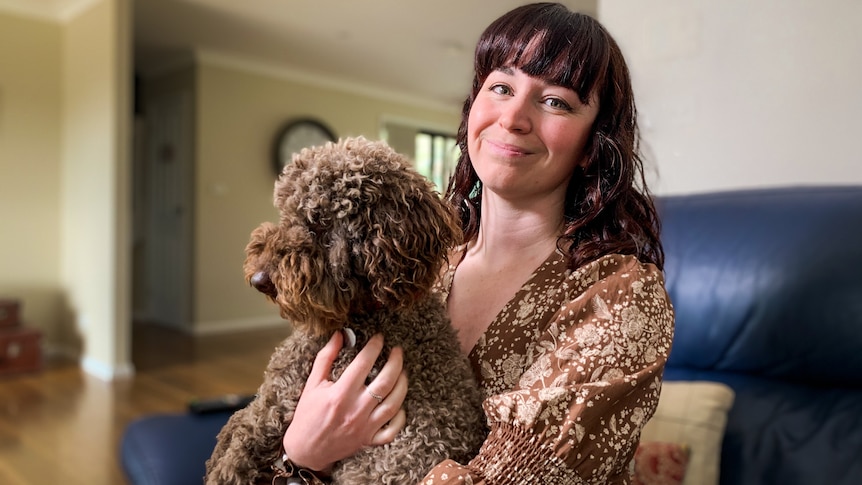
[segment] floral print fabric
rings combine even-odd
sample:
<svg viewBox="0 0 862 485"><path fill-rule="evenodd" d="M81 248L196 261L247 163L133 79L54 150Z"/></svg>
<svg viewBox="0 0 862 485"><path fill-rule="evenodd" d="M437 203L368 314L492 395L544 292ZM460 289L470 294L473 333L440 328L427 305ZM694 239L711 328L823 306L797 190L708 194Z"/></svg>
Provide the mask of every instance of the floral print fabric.
<svg viewBox="0 0 862 485"><path fill-rule="evenodd" d="M478 456L465 466L448 460L435 467L422 482L426 485L455 484L583 484L602 483L627 484L631 482L632 462L642 428L657 407L662 372L670 350L673 333L673 311L664 286L663 274L653 265L641 263L632 256L608 255L572 271L567 268L564 256L556 251L545 261L492 322L470 354L470 359L485 395L484 407L491 431ZM447 296L456 267L451 265L437 288Z"/></svg>

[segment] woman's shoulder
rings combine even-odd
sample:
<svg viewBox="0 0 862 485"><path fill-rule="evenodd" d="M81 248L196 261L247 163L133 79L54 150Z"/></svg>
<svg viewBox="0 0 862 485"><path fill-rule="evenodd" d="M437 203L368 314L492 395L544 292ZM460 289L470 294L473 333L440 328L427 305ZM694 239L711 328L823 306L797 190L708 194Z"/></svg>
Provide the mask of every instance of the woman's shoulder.
<svg viewBox="0 0 862 485"><path fill-rule="evenodd" d="M586 263L574 270L570 270L567 274L568 281L576 281L587 285L600 282L618 282L623 284L640 280L654 281L664 284L663 272L654 264L638 260L636 256L625 254L608 254Z"/></svg>

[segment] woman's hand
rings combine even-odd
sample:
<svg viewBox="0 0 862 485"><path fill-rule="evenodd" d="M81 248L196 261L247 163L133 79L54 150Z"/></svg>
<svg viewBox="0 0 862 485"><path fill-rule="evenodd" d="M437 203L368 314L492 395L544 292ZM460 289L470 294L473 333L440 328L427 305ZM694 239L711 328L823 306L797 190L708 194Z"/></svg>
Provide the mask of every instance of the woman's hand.
<svg viewBox="0 0 862 485"><path fill-rule="evenodd" d="M325 346L318 352L311 372L298 402L293 419L283 438L284 451L295 465L313 470L328 472L334 463L350 456L369 445L381 445L391 442L406 423L406 415L401 407L407 392L407 378L402 369L403 357L401 348L393 348L385 366L370 384L364 383L383 347L383 336L378 334L372 337L335 383L328 379L334 362L343 344L343 334L337 331Z"/></svg>

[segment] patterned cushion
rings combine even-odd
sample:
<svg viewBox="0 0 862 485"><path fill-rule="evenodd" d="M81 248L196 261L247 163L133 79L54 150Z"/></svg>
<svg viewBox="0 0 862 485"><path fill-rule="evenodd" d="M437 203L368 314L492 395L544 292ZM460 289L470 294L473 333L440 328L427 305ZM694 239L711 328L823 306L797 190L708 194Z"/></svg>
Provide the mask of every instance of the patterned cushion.
<svg viewBox="0 0 862 485"><path fill-rule="evenodd" d="M654 416L644 427L641 437L642 443L652 441L684 444L690 449L688 466L683 485L717 485L719 480L719 470L721 447L727 420L727 414L734 401L735 395L730 387L721 383L705 381L664 381L658 405Z"/></svg>
<svg viewBox="0 0 862 485"><path fill-rule="evenodd" d="M646 442L642 441L635 453L635 473L631 485L680 485L683 481L689 461L689 448L684 444L650 441Z"/></svg>

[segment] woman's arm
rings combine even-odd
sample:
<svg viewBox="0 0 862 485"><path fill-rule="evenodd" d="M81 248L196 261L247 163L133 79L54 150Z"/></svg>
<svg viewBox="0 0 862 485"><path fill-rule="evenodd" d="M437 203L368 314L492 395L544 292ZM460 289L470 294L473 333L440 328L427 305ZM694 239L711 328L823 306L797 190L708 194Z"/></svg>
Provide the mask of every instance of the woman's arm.
<svg viewBox="0 0 862 485"><path fill-rule="evenodd" d="M448 460L435 467L421 483L427 485L466 483L492 483L496 485L544 483L628 483L629 466L638 443L641 429L654 412L658 399L662 372L669 353L673 332L673 311L663 285L662 274L653 265L644 265L629 257L614 256L601 259L573 273L561 287L570 289L556 302L557 308L532 336L529 327L523 330L531 341L522 350L485 356L482 363L484 387L499 390L483 403L492 429L478 456L465 466ZM520 313L516 304L512 314Z"/></svg>
<svg viewBox="0 0 862 485"><path fill-rule="evenodd" d="M312 370L297 404L293 419L283 438L284 452L296 467L328 473L334 463L353 455L365 446L388 444L404 426L406 419L402 406L407 390L407 377L402 371L402 350L397 347L392 349L386 364L374 380L366 386L365 381L383 347L382 335L372 337L336 382L329 381L332 366L343 344L342 332L336 332L323 349L317 354ZM383 397L379 402L372 394Z"/></svg>

